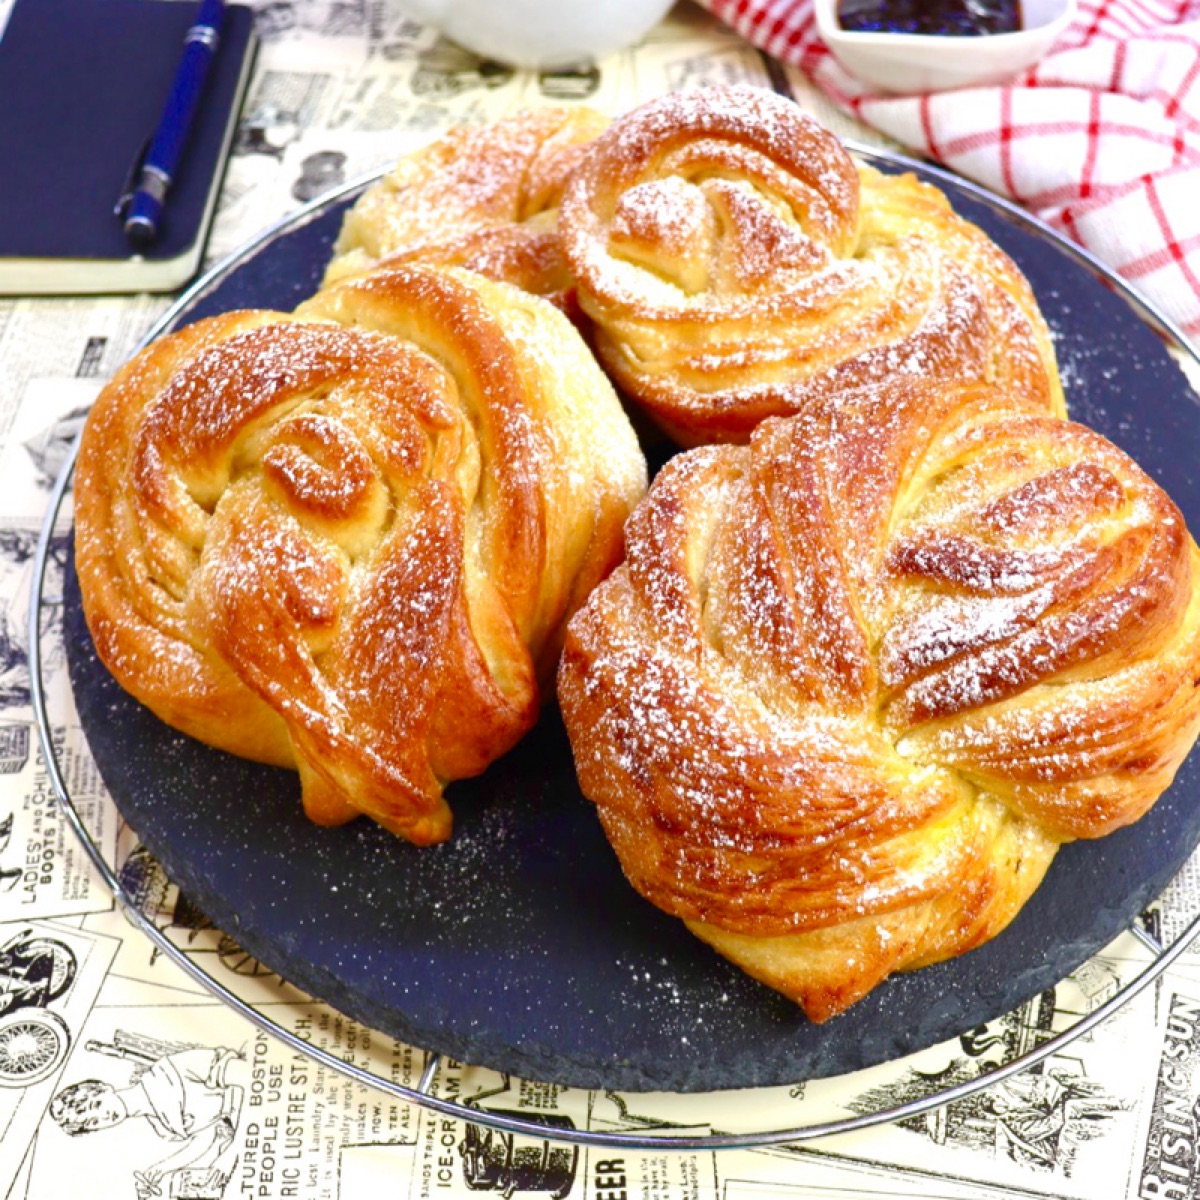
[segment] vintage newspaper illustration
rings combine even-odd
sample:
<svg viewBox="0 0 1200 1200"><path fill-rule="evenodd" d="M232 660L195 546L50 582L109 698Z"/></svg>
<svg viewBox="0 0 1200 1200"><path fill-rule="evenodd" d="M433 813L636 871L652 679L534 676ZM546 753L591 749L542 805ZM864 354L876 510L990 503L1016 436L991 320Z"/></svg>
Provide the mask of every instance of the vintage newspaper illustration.
<svg viewBox="0 0 1200 1200"><path fill-rule="evenodd" d="M46 921L0 923L0 1190L7 1195L20 1170L66 1062L105 981L117 944L115 940Z"/></svg>
<svg viewBox="0 0 1200 1200"><path fill-rule="evenodd" d="M1010 1014L910 1058L847 1077L748 1092L685 1096L578 1090L439 1060L430 1095L465 1107L448 1116L335 1070L334 1061L356 1065L387 1084L415 1090L429 1062L425 1052L361 1027L292 987L210 922L124 826L96 771L74 712L62 641L62 579L70 545L70 498L52 534L38 626L54 753L82 819L132 904L119 909L60 811L35 731L27 634L34 556L46 506L91 400L171 303L171 296L86 298L0 299L0 870L0 1197L47 1200L75 1194L85 1178L102 1197L300 1197L324 1200L540 1195L573 1200L881 1200L896 1197L954 1200L1193 1200L1200 1192L1200 946L1096 1028L1016 1075L996 1075L1109 1001L1152 960L1146 943L1127 933L1073 974ZM740 81L781 89L841 135L883 143L830 105L798 72L771 63L688 0L638 46L606 58L530 73L466 52L406 16L399 0L263 0L255 3L263 42L208 249L209 265L328 189L379 171L445 128L545 104L587 104L612 115L668 90ZM854 1119L995 1078L990 1086L887 1124L773 1148L673 1150L668 1139L742 1135ZM1200 856L1143 916L1143 930L1165 946L1180 938L1200 910ZM288 1045L224 1004L144 933L139 921L310 1052ZM553 1139L496 1130L489 1121L517 1115ZM628 1138L602 1147L560 1140L571 1132Z"/></svg>

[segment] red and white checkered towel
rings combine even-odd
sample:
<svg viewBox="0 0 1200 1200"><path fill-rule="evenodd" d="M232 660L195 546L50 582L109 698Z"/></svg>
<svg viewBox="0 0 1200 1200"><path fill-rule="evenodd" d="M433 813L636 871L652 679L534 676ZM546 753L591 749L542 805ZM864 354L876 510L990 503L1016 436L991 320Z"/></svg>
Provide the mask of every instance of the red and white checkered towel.
<svg viewBox="0 0 1200 1200"><path fill-rule="evenodd" d="M844 70L818 38L811 0L700 0L712 12L773 57L797 66L838 104L870 126L1027 207L1118 272L1194 340L1200 339L1200 0L1081 0L1076 19L1038 66L1004 84L936 94L886 95L868 90Z"/></svg>

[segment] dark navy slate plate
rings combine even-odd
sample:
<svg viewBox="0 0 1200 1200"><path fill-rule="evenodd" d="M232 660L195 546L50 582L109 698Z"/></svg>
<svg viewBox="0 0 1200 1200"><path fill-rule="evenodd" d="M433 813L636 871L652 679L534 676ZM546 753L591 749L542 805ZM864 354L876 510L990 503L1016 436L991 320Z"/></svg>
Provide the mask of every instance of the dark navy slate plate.
<svg viewBox="0 0 1200 1200"><path fill-rule="evenodd" d="M1065 846L1037 894L1005 933L967 956L887 981L845 1015L814 1027L788 1002L738 971L632 892L576 784L569 746L553 705L528 739L479 779L449 789L457 827L448 845L415 850L365 820L335 830L313 827L301 814L295 776L227 756L169 730L121 690L93 655L73 575L68 580L67 637L76 703L100 771L126 819L172 876L221 928L292 982L357 1020L417 1046L524 1077L590 1087L691 1091L780 1084L851 1071L941 1042L1003 1013L1055 983L1114 938L1174 876L1200 838L1200 756L1193 754L1168 793L1141 822L1102 841ZM1193 529L1200 529L1200 417L1195 398L1161 341L1116 290L1049 234L936 172L956 207L1000 242L1028 275L1056 334L1071 410L1131 452L1180 504ZM289 309L315 289L347 200L326 203L253 245L185 300L172 325L242 305Z"/></svg>

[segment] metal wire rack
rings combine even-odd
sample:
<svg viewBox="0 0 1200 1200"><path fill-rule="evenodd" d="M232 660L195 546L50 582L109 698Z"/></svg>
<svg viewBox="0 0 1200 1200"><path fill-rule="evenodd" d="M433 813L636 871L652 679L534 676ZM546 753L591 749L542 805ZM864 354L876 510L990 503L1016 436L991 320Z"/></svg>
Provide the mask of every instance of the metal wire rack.
<svg viewBox="0 0 1200 1200"><path fill-rule="evenodd" d="M437 1053L428 1053L416 1087L405 1086L308 1042L233 992L153 922L123 882L97 842L70 793L54 741L44 674L43 639L48 635L47 612L59 599L46 596L45 585L51 544L73 478L75 449L54 486L38 541L30 590L29 643L32 706L48 775L62 813L96 871L131 924L144 934L159 952L243 1018L290 1049L355 1082L438 1113L511 1134L578 1145L633 1150L733 1150L797 1144L918 1117L993 1086L1048 1059L1093 1030L1144 991L1177 961L1200 934L1200 913L1168 947L1136 923L1129 930L1152 956L1150 963L1106 1001L1061 1032L1001 1066L928 1096L845 1118L822 1120L794 1127L742 1132L697 1134L559 1127L437 1096L435 1085L443 1060ZM228 275L239 257L274 235L280 228L302 222L337 201L354 195L379 176L374 172L316 200L271 228L199 279L154 326L139 345L145 345L174 326L199 297L204 297ZM1174 324L1147 306L1126 284L1085 251L1063 244L1063 250L1121 295L1151 327L1200 366L1200 356ZM891 167L915 167L1004 211L1013 222L1044 233L1048 228L1022 210L961 179L914 160L849 143L850 150L863 159Z"/></svg>

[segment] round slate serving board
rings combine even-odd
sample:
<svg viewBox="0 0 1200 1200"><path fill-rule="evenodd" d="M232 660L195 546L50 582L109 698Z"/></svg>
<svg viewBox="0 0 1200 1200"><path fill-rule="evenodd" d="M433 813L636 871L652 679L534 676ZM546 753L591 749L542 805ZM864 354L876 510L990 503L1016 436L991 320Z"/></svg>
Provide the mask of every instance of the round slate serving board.
<svg viewBox="0 0 1200 1200"><path fill-rule="evenodd" d="M295 775L228 756L170 730L122 691L95 657L81 613L77 581L69 569L65 620L70 673L79 714L103 778L125 818L192 900L266 965L348 1015L414 1045L528 1078L589 1087L691 1091L780 1084L856 1070L945 1040L1009 1010L1062 978L1124 929L1176 873L1200 838L1200 756L1193 753L1170 790L1139 824L1099 841L1063 848L1043 885L1009 929L984 947L953 961L889 980L845 1014L822 1026L812 1025L786 1000L740 973L635 894L624 880L592 809L577 789L569 745L553 704L533 733L478 780L455 784L447 793L457 821L451 842L423 850L401 843L365 819L338 829L319 829L302 817ZM1166 487L1195 529L1200 529L1200 409L1162 342L1118 295L1051 238L937 174L959 212L986 228L1026 271L1055 333L1071 412L1120 444ZM241 305L289 309L315 289L347 201L328 202L251 246L182 305L173 325Z"/></svg>

